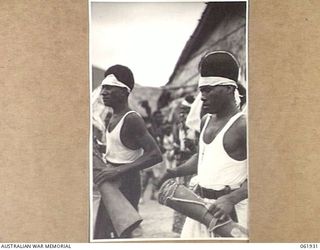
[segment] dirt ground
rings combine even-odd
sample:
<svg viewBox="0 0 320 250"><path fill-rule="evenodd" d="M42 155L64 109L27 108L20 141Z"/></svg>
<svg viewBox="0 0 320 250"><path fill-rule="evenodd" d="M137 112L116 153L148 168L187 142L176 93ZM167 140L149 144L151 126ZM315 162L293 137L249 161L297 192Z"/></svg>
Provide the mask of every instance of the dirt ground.
<svg viewBox="0 0 320 250"><path fill-rule="evenodd" d="M180 237L178 235L172 232L173 214L173 210L165 206L159 204L157 200L150 200L150 191L151 187L150 183L144 195L144 202L139 204L139 212L143 219L143 221L141 224L141 228L137 230L137 233L140 233L140 235L137 235L136 238L148 238L152 239L159 238L165 238L167 239Z"/></svg>

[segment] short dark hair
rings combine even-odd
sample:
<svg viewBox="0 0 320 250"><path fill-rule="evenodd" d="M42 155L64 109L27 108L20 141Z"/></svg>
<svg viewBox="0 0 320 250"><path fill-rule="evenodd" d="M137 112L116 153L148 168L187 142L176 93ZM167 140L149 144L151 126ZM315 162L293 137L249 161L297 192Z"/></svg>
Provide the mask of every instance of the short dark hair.
<svg viewBox="0 0 320 250"><path fill-rule="evenodd" d="M221 77L225 77L234 80L236 83L238 79L239 69L239 65L237 61L233 55L229 52L225 51L214 51L216 52L211 52L204 55L204 56L201 60L199 65L200 75L204 77L214 76Z"/></svg>
<svg viewBox="0 0 320 250"><path fill-rule="evenodd" d="M194 96L190 95L187 95L185 98L186 101L190 104L192 104L193 103L195 99Z"/></svg>
<svg viewBox="0 0 320 250"><path fill-rule="evenodd" d="M105 71L104 76L105 77L112 74L120 81L126 85L132 90L134 86L134 77L132 72L128 67L121 65L114 65L110 67Z"/></svg>

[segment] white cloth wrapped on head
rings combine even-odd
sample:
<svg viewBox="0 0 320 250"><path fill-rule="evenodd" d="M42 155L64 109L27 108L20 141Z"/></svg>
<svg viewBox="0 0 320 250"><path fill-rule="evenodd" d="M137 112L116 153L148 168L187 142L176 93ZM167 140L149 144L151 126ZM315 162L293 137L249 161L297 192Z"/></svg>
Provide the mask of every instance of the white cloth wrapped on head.
<svg viewBox="0 0 320 250"><path fill-rule="evenodd" d="M107 113L112 113L112 108L108 107L105 106L102 100L101 95L102 87L106 85L109 86L115 86L119 87L124 88L130 93L131 89L126 85L120 81L112 74L106 76L99 86L95 89L94 90L92 94L92 119L93 125L101 131L105 131L105 120Z"/></svg>
<svg viewBox="0 0 320 250"><path fill-rule="evenodd" d="M234 94L235 101L238 108L240 109L240 102L241 102L237 84L234 80L228 78L222 77L214 77L211 76L207 77L200 77L199 80L199 88L203 86L233 86L235 87ZM201 117L200 116L202 106L201 93L199 93L192 104L188 115L186 121L186 126L199 132L200 132Z"/></svg>
<svg viewBox="0 0 320 250"><path fill-rule="evenodd" d="M238 87L235 81L231 79L223 77L214 77L211 76L207 77L200 77L199 82L199 88L203 86L233 86L235 87L234 94L236 104L240 109L240 101L241 103L240 97L239 90L238 92Z"/></svg>
<svg viewBox="0 0 320 250"><path fill-rule="evenodd" d="M102 86L106 85L111 86L115 86L125 88L128 92L129 94L131 91L131 89L126 85L120 81L112 74L109 75L108 74L104 80L103 80L101 84Z"/></svg>

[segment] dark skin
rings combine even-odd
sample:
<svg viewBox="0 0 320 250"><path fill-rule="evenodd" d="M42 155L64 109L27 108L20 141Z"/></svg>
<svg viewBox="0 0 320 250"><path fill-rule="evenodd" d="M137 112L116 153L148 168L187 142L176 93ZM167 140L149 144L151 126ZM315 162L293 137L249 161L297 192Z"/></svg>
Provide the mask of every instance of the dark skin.
<svg viewBox="0 0 320 250"><path fill-rule="evenodd" d="M144 150L144 154L135 161L131 163L118 166L111 164L115 167L105 168L99 172L94 178L94 182L98 185L105 181L116 181L122 174L132 170L141 170L152 166L162 161L162 158L160 150L152 136L149 133L142 118L135 113L129 113L124 120L120 135L121 142L130 149L135 150L141 148ZM130 109L128 105L128 93L124 88L113 86L103 86L101 94L105 105L113 108L113 116L112 116L109 124L108 131L110 132L114 129L121 119Z"/></svg>
<svg viewBox="0 0 320 250"><path fill-rule="evenodd" d="M208 124L203 133L203 141L208 144L212 142L221 130L226 124L232 116L239 112L234 100L234 86L205 86L200 88L201 94L202 94L203 108L207 113L213 114L208 123ZM246 120L244 116L241 116L226 132L223 139L223 145L225 150L230 157L235 160L241 161L247 159L246 124ZM210 206L209 211L217 218L222 220L227 218L234 207L234 205L247 198L248 197L247 182L246 180L240 187L240 188L230 193L219 198ZM186 162L177 168L168 172L169 178L193 174L197 173L198 154L195 154ZM201 130L202 130L206 116L201 120Z"/></svg>
<svg viewBox="0 0 320 250"><path fill-rule="evenodd" d="M234 206L235 205L241 201L247 198L248 198L247 180L241 184L240 188L226 195L220 197L210 206L209 211L217 218L223 220L228 218Z"/></svg>
<svg viewBox="0 0 320 250"><path fill-rule="evenodd" d="M223 139L223 145L225 150L229 156L233 159L240 161L245 160L247 156L246 143L246 120L244 116L242 116L234 122L234 123L226 132ZM210 144L221 130L226 124L230 118L219 119L216 117L212 116L209 121L207 126L205 130L203 139L206 144Z"/></svg>
<svg viewBox="0 0 320 250"><path fill-rule="evenodd" d="M239 112L240 112L235 103L234 98L234 86L205 86L200 88L202 94L203 108L210 113L216 115L211 117L206 128L204 132L204 142L208 144L212 142L217 135L226 124L232 116ZM223 139L224 148L230 157L236 160L242 161L246 159L247 155L246 146L246 120L244 116L242 116L227 130Z"/></svg>

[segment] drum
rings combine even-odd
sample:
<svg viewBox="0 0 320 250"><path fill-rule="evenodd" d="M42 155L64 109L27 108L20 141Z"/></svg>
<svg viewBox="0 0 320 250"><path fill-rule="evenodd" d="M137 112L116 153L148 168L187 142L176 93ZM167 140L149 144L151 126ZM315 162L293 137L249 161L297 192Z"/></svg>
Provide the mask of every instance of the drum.
<svg viewBox="0 0 320 250"><path fill-rule="evenodd" d="M99 186L99 190L101 194L102 201L112 222L114 228L117 234L120 238L130 232L138 226L142 221L142 219L139 214L136 210L131 204L123 195L119 189L120 183L119 181L113 182L105 181ZM96 174L102 169L108 167L98 156L94 155L93 158L93 162L94 174Z"/></svg>
<svg viewBox="0 0 320 250"><path fill-rule="evenodd" d="M208 230L222 237L247 238L248 234L247 230L243 227L229 218L223 221L217 219L209 212L207 203L205 203L203 199L182 184L178 184L175 180L169 179L161 186L158 197L159 203L167 206L207 226Z"/></svg>

